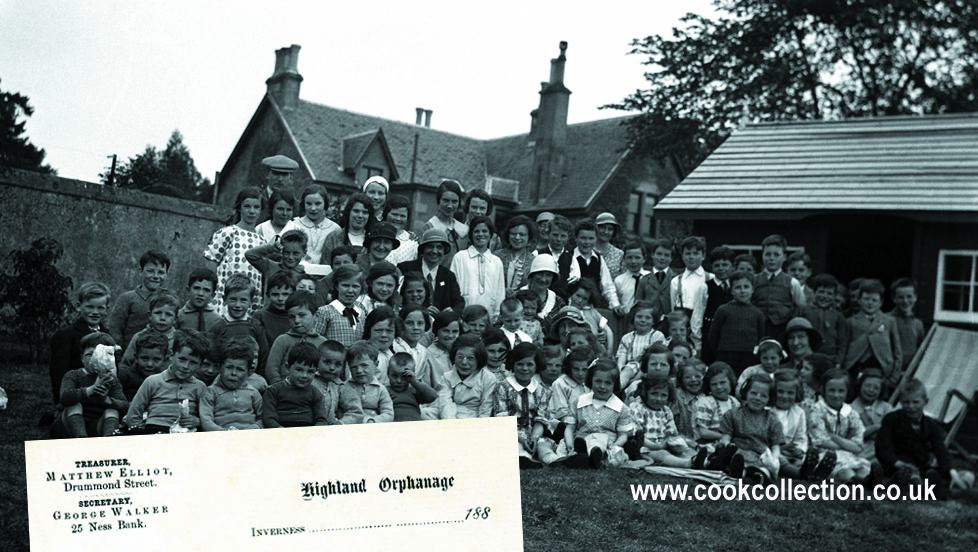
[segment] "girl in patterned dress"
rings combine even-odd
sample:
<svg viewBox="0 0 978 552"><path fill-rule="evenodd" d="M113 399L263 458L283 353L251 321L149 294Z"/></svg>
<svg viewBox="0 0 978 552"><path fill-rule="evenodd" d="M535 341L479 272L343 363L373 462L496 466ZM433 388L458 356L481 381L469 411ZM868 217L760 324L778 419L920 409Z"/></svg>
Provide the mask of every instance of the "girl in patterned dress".
<svg viewBox="0 0 978 552"><path fill-rule="evenodd" d="M875 459L875 440L876 434L879 430L883 417L895 408L886 401L880 400L880 396L888 396L886 389L886 382L882 370L878 368L866 368L858 377L856 386L858 395L851 403L852 408L859 414L864 426L864 444L859 456L871 461Z"/></svg>
<svg viewBox="0 0 978 552"><path fill-rule="evenodd" d="M398 276L396 267L389 262L383 261L371 266L367 275L365 285L365 292L357 299L357 306L364 314L368 314L376 308L383 305L390 307L396 311L395 302L395 294Z"/></svg>
<svg viewBox="0 0 978 552"><path fill-rule="evenodd" d="M870 462L858 456L862 449L863 444L864 426L859 414L845 401L850 389L850 382L848 373L840 369L831 369L821 377L821 387L822 395L814 407L808 420L809 439L812 448L828 453L835 452L836 462L830 476L842 483L864 478L870 474Z"/></svg>
<svg viewBox="0 0 978 552"><path fill-rule="evenodd" d="M498 383L495 389L493 416L517 416L518 449L520 469L530 469L542 467L540 463L533 460L538 453L548 449L544 441L542 448L538 446L549 418L549 407L551 392L545 385L535 380L533 376L543 370L546 364L542 351L532 343L524 342L516 345L507 358L507 363L510 373L503 381ZM552 451L548 457L552 460L556 458Z"/></svg>
<svg viewBox="0 0 978 552"><path fill-rule="evenodd" d="M669 405L674 414L676 425L680 435L689 438L693 438L693 430L692 421L695 402L701 393L703 381L707 365L698 359L692 358L679 365L677 375L675 399Z"/></svg>
<svg viewBox="0 0 978 552"><path fill-rule="evenodd" d="M694 408L693 421L693 429L694 437L700 444L711 444L723 437L719 430L721 417L728 411L740 406L740 403L732 394L735 377L732 367L724 362L714 362L707 371L702 386L709 394L704 393L697 398Z"/></svg>
<svg viewBox="0 0 978 552"><path fill-rule="evenodd" d="M596 469L605 465L616 467L621 466L628 458L623 448L629 434L634 428L629 409L619 397L621 390L619 369L612 359L598 359L590 364L585 383L592 391L581 396L570 412L563 420L566 424L565 437L565 446L573 449L577 457L586 456L590 467Z"/></svg>
<svg viewBox="0 0 978 552"><path fill-rule="evenodd" d="M215 232L203 255L207 262L207 266L216 272L218 279L218 284L210 305L219 311L223 308L224 284L233 273L245 273L259 291L263 289L261 273L245 259L245 252L263 244L262 237L254 230L264 206L263 196L258 188L248 187L240 191L236 199L234 208L238 221ZM248 314L254 310L260 308L261 294L258 293Z"/></svg>
<svg viewBox="0 0 978 552"><path fill-rule="evenodd" d="M637 396L629 404L634 421L642 437L640 452L647 455L658 464L672 467L691 468L696 452L677 431L672 411L666 404L674 398L675 390L667 377L660 374L649 374L639 383ZM639 443L625 443L637 448Z"/></svg>
<svg viewBox="0 0 978 552"><path fill-rule="evenodd" d="M721 420L720 431L723 436L719 442L717 449L717 453L733 445L737 451L725 469L726 474L739 480L744 474L747 466L746 476L763 484L770 478L777 477L780 464L780 448L784 441L782 425L777 415L767 408L774 404L773 382L765 375L754 375L746 382L741 395L743 406L726 412Z"/></svg>
<svg viewBox="0 0 978 552"><path fill-rule="evenodd" d="M654 305L647 301L639 301L632 308L629 314L629 324L634 327L634 331L626 333L622 338L617 351L617 362L623 374L622 384L626 389L633 380L639 379L640 369L640 362L647 350L654 345L659 343L666 345L666 338L662 333L654 329Z"/></svg>

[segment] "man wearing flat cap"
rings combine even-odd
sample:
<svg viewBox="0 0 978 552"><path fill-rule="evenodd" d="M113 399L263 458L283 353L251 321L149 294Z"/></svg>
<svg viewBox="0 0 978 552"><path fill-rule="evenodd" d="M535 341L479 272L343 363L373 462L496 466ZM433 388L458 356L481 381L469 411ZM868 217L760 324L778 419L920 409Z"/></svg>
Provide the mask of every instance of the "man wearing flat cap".
<svg viewBox="0 0 978 552"><path fill-rule="evenodd" d="M276 155L271 157L267 157L262 160L262 165L266 167L266 186L264 193L267 199L273 192L284 192L290 196L294 195L292 175L297 170L299 166L297 162L283 155Z"/></svg>

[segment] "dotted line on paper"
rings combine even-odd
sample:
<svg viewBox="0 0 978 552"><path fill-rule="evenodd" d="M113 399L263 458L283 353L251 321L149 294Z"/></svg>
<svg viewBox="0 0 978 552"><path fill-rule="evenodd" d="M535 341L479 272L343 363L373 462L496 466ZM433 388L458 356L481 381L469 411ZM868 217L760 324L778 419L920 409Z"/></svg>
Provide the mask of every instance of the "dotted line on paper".
<svg viewBox="0 0 978 552"><path fill-rule="evenodd" d="M323 529L313 530L307 531L311 533L318 532L329 532L340 531L361 530L397 527L435 525L444 524L463 523L463 520L451 520L449 521L436 521L407 523L400 523L393 525L389 524L385 525L374 525Z"/></svg>
<svg viewBox="0 0 978 552"><path fill-rule="evenodd" d="M128 492L122 492L118 493L94 494L86 494L80 496L87 497L107 497L126 496L130 496L134 493Z"/></svg>

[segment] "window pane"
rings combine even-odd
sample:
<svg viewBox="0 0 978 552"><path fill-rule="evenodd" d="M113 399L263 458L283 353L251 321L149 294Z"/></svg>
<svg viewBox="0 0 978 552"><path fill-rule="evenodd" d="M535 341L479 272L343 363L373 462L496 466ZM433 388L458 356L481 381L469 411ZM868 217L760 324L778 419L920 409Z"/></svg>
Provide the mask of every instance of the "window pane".
<svg viewBox="0 0 978 552"><path fill-rule="evenodd" d="M944 296L942 302L942 309L957 312L968 312L968 307L970 286L964 285L944 284Z"/></svg>
<svg viewBox="0 0 978 552"><path fill-rule="evenodd" d="M972 271L973 259L972 255L955 255L949 254L945 256L944 263L945 267L944 278L945 282L973 282L973 277Z"/></svg>

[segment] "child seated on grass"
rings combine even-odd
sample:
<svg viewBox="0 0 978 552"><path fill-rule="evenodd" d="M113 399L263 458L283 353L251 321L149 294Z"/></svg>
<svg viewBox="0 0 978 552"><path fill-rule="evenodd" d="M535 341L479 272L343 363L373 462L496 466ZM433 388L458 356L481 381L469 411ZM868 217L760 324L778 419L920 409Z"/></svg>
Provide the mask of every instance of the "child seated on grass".
<svg viewBox="0 0 978 552"><path fill-rule="evenodd" d="M148 333L157 333L166 337L172 346L173 339L176 329L176 315L179 308L179 302L175 296L165 292L161 292L149 297L149 321L146 327L135 334L126 349L121 362L121 366L131 366L135 358L135 349L133 341Z"/></svg>
<svg viewBox="0 0 978 552"><path fill-rule="evenodd" d="M285 379L270 386L265 393L262 414L264 428L303 427L327 424L327 413L324 395L311 384L318 367L320 359L319 351L311 343L299 343L293 347L288 356L289 373Z"/></svg>
<svg viewBox="0 0 978 552"><path fill-rule="evenodd" d="M200 332L205 332L213 326L221 317L219 313L210 304L214 298L218 280L216 273L208 268L198 268L193 270L188 278L188 284L187 288L189 299L177 313L176 329L190 329Z"/></svg>
<svg viewBox="0 0 978 552"><path fill-rule="evenodd" d="M637 392L637 387L644 377L653 374L662 375L675 384L677 369L677 360L668 347L661 343L656 343L650 347L643 353L637 370L627 370L622 372L622 384L626 398L635 396ZM669 395L674 398L674 390Z"/></svg>
<svg viewBox="0 0 978 552"><path fill-rule="evenodd" d="M264 308L254 312L252 316L263 330L268 344L273 345L278 337L288 332L291 328L286 306L287 299L296 291L295 278L287 272L279 272L264 281L267 288L267 296ZM320 305L314 298L311 312L315 313Z"/></svg>
<svg viewBox="0 0 978 552"><path fill-rule="evenodd" d="M542 347L544 338L541 321L538 315L540 296L533 291L528 289L524 289L517 292L515 298L521 302L523 307L523 319L519 329L529 336L534 344Z"/></svg>
<svg viewBox="0 0 978 552"><path fill-rule="evenodd" d="M564 443L568 450L573 450L575 455L564 462L565 467L577 468L587 466L596 469L604 465L619 467L629 458L623 447L634 426L629 409L620 398L620 373L614 361L609 359L598 359L590 364L585 383L592 391L581 396L563 420L566 425Z"/></svg>
<svg viewBox="0 0 978 552"><path fill-rule="evenodd" d="M199 367L195 373L195 377L207 386L212 385L219 374L221 369L221 360L225 344L215 339L211 339L205 334L204 336L208 341L209 346L207 352L203 358Z"/></svg>
<svg viewBox="0 0 978 552"><path fill-rule="evenodd" d="M694 467L693 462L696 452L683 437L679 435L672 412L666 404L673 400L675 389L667 377L657 373L646 375L638 385L637 395L629 404L634 421L638 428L637 439L627 441L624 448L631 460L638 460L644 453L658 464L672 467L689 468Z"/></svg>
<svg viewBox="0 0 978 552"><path fill-rule="evenodd" d="M503 382L510 374L507 368L508 365L507 360L512 348L508 339L503 331L497 328L490 328L483 333L481 337L483 343L487 351L487 362L486 369L496 377L499 382Z"/></svg>
<svg viewBox="0 0 978 552"><path fill-rule="evenodd" d="M495 403L493 416L515 416L517 426L519 465L520 469L533 469L542 467L541 463L534 460L538 453L547 452L554 454L544 443L538 452L538 443L542 438L546 425L550 418L549 409L551 393L549 389L533 380L534 375L542 371L546 363L542 353L538 347L531 342L517 344L506 360L511 373L503 382L499 382L495 389L494 396Z"/></svg>
<svg viewBox="0 0 978 552"><path fill-rule="evenodd" d="M881 395L888 395L885 391L886 383L881 370L876 368L867 368L858 377L856 386L857 396L851 403L852 408L858 413L864 426L863 446L859 456L872 461L875 457L875 439L883 418L895 408L886 401L880 399Z"/></svg>
<svg viewBox="0 0 978 552"><path fill-rule="evenodd" d="M670 313L663 317L660 323L660 330L666 337L666 341L670 346L674 344L684 346L688 349L689 353L686 358L694 356L696 350L690 338L690 319L688 313L683 310L679 310Z"/></svg>
<svg viewBox="0 0 978 552"><path fill-rule="evenodd" d="M775 371L773 392L775 397L774 412L782 424L784 443L781 448L780 465L779 473L781 478L800 478L800 470L808 449L807 416L804 410L799 404L803 400L802 383L794 369L786 368Z"/></svg>
<svg viewBox="0 0 978 552"><path fill-rule="evenodd" d="M176 426L191 430L196 429L199 425L198 411L200 399L206 387L203 383L196 379L194 375L207 351L208 341L201 333L191 330L178 330L175 336L169 357L169 366L164 372L147 377L136 394L124 419L125 424L134 431L141 427L144 434L168 433ZM183 408L183 401L187 401L187 409Z"/></svg>
<svg viewBox="0 0 978 552"><path fill-rule="evenodd" d="M493 398L498 379L486 369L487 353L482 341L474 335L464 335L454 341L449 357L454 368L444 375L444 385L440 390L439 402L441 407L440 420L450 419L479 418L490 417L494 406Z"/></svg>
<svg viewBox="0 0 978 552"><path fill-rule="evenodd" d="M364 326L363 338L374 346L378 351L378 355L375 360L375 370L372 375L382 386L386 386L388 382L387 366L393 353L392 348L396 333L396 316L393 308L386 305L380 305L367 314Z"/></svg>
<svg viewBox="0 0 978 552"><path fill-rule="evenodd" d="M255 319L249 315L257 290L250 277L242 273L235 273L228 278L224 285L224 294L225 316L208 331L209 335L217 338L221 343L225 343L229 338L237 336L252 336L259 345L257 373L264 374L268 351L268 344L266 340L264 331Z"/></svg>
<svg viewBox="0 0 978 552"><path fill-rule="evenodd" d="M876 440L876 456L882 467L883 475L901 485L920 484L925 480L935 486L934 493L938 500L947 498L950 481L951 458L944 441L944 433L936 420L924 414L927 399L926 388L920 380L911 377L907 382L900 397L902 409L896 410L884 416ZM887 481L874 481L878 484L883 484Z"/></svg>
<svg viewBox="0 0 978 552"><path fill-rule="evenodd" d="M119 426L120 412L125 412L128 404L117 378L112 375L111 366L98 365L93 359L97 345L104 345L114 349L116 343L108 334L99 332L86 335L81 341L83 367L69 372L64 376L61 387L60 406L64 407L64 411L56 420L51 429L51 438L79 438L91 436L110 436ZM114 366L114 359L110 359Z"/></svg>
<svg viewBox="0 0 978 552"><path fill-rule="evenodd" d="M376 378L378 351L376 346L371 341L356 341L347 351L346 360L351 376L347 383L360 398L363 411L362 423L380 423L393 421L394 417L393 406L391 398L386 389Z"/></svg>
<svg viewBox="0 0 978 552"><path fill-rule="evenodd" d="M53 396L53 404L58 405L60 401L60 393L63 377L69 371L83 367L80 341L84 336L97 332L108 332L107 325L104 324L110 299L110 290L102 283L86 283L79 288L77 299L74 305L79 315L73 324L58 330L51 336L51 356L49 372Z"/></svg>
<svg viewBox="0 0 978 552"><path fill-rule="evenodd" d="M697 359L689 359L677 367L675 400L669 405L673 412L679 434L687 438L694 438L693 425L693 416L696 401L702 392L703 380L707 367L703 362Z"/></svg>
<svg viewBox="0 0 978 552"><path fill-rule="evenodd" d="M780 342L770 337L764 337L754 348L754 354L760 359L760 364L748 367L741 373L736 385L736 393L739 394L749 378L755 375L761 375L773 378L774 373L781 367L781 363L788 357L784 351Z"/></svg>
<svg viewBox="0 0 978 552"><path fill-rule="evenodd" d="M262 428L262 398L258 391L247 383L249 368L253 361L253 350L241 341L233 341L222 349L220 361L220 372L213 384L206 389L201 398L200 407L201 429L205 431L218 431Z"/></svg>
<svg viewBox="0 0 978 552"><path fill-rule="evenodd" d="M677 367L687 360L692 359L694 350L691 344L685 341L675 340L671 340L668 345L668 349L674 356Z"/></svg>
<svg viewBox="0 0 978 552"><path fill-rule="evenodd" d="M729 365L718 360L710 366L705 375L702 386L709 394L703 393L695 400L693 416L693 436L699 444L711 444L721 439L722 435L719 430L721 419L725 413L740 406L740 402L732 396L734 375L733 370Z"/></svg>
<svg viewBox="0 0 978 552"><path fill-rule="evenodd" d="M860 416L845 401L850 391L850 378L844 370L833 369L826 372L821 378L821 395L808 418L808 430L811 449L834 454L836 462L830 476L840 483L863 479L870 474L870 462L858 456L862 449L864 429Z"/></svg>
<svg viewBox="0 0 978 552"><path fill-rule="evenodd" d="M544 369L534 376L534 379L543 384L547 389L551 389L553 384L562 374L562 363L564 356L563 351L560 347L552 345L540 347L545 359L545 365Z"/></svg>
<svg viewBox="0 0 978 552"><path fill-rule="evenodd" d="M318 368L312 384L324 395L327 415L327 421L329 425L336 425L341 424L348 425L361 423L364 413L362 409L360 397L344 379L347 350L340 342L329 340L321 344L318 349L320 355Z"/></svg>
<svg viewBox="0 0 978 552"><path fill-rule="evenodd" d="M227 346L232 343L240 341L250 348L252 352L252 361L249 367L249 373L246 382L257 390L264 397L265 392L269 386L266 379L256 372L258 353L258 344L252 336L237 336L229 339L224 345Z"/></svg>
<svg viewBox="0 0 978 552"><path fill-rule="evenodd" d="M646 351L655 344L666 345L666 338L661 332L654 330L654 321L653 317L654 305L650 302L640 301L634 304L629 314L629 325L634 327L634 331L626 333L622 338L617 351L616 359L623 376L622 385L627 386L633 379L637 379L640 362Z"/></svg>
<svg viewBox="0 0 978 552"><path fill-rule="evenodd" d="M120 367L117 372L117 377L127 401L131 401L146 378L152 375L161 373L170 349L168 340L164 335L156 333L147 333L133 340L135 351L135 362L130 366Z"/></svg>
<svg viewBox="0 0 978 552"><path fill-rule="evenodd" d="M766 407L774 405L773 382L766 376L757 375L750 378L744 387L741 396L743 405L725 413L720 424L721 437L715 456L722 450L725 458L730 457L728 446L734 446L737 451L730 461L724 468L725 473L737 480L745 476L762 485L777 477L780 464L780 449L784 442L783 430L781 422L776 414Z"/></svg>
<svg viewBox="0 0 978 552"><path fill-rule="evenodd" d="M414 372L415 368L415 361L410 354L403 352L393 354L388 364L388 377L389 381L387 388L393 407L393 421L397 422L408 421L422 421L420 405L433 403L438 399L438 393L433 388L418 380Z"/></svg>
<svg viewBox="0 0 978 552"><path fill-rule="evenodd" d="M315 332L315 298L312 293L296 291L289 296L284 305L290 325L290 330L277 338L272 346L268 356L265 373L267 381L272 384L282 380L286 376L285 367L288 353L298 343L307 342L316 347L327 340Z"/></svg>

